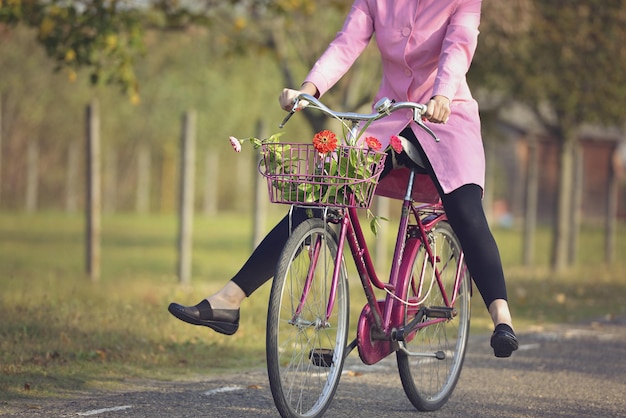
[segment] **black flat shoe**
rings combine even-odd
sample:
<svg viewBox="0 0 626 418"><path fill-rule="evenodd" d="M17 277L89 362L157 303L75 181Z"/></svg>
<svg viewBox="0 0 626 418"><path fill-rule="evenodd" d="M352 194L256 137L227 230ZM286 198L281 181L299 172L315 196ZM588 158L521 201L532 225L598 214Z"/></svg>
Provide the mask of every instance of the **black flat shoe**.
<svg viewBox="0 0 626 418"><path fill-rule="evenodd" d="M234 334L238 330L240 314L240 309L213 309L206 299L194 306L185 306L175 303L171 303L168 308L168 311L177 318L189 324L206 326L214 330L219 333L230 335Z"/></svg>
<svg viewBox="0 0 626 418"><path fill-rule="evenodd" d="M509 326L501 324L495 327L496 328L491 337L491 346L494 351L494 355L501 358L510 357L513 351L517 350L519 345L518 340L513 331Z"/></svg>

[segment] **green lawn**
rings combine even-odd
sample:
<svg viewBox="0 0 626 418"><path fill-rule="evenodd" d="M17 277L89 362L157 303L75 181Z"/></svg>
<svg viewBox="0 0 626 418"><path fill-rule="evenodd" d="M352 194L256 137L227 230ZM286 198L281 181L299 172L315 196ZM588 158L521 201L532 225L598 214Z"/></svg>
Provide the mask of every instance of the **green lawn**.
<svg viewBox="0 0 626 418"><path fill-rule="evenodd" d="M220 287L237 269L250 252L250 218L227 213L211 219L196 216L192 284L186 287L179 285L176 276L176 218L172 215L137 215L123 214L104 216L102 227L102 277L98 283L89 283L84 272L84 218L59 213L25 214L0 211L0 400L25 396L60 396L93 387L114 387L130 377L165 379L189 378L253 367L264 367L265 316L269 289L268 283L244 303L240 331L233 337L221 336L206 329L183 324L170 316L166 309L170 301L193 304ZM619 257L615 266L603 266L602 231L588 226L581 233L580 263L576 268L558 276L551 274L547 266L549 231L539 230L537 240L537 265L531 269L520 267L521 235L517 230L495 230L505 265L512 308L518 332L566 322L624 314L626 303L626 261ZM490 326L480 297L474 297L473 333L489 333ZM357 280L353 279L352 319L354 323L364 303ZM626 254L626 226L620 225L618 254ZM268 228L279 218L275 213L268 220Z"/></svg>

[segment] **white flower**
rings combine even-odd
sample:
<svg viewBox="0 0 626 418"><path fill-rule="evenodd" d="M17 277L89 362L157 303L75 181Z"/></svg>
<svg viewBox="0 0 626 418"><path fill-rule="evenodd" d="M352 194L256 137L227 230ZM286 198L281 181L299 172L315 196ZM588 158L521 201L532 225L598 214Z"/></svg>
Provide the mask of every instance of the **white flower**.
<svg viewBox="0 0 626 418"><path fill-rule="evenodd" d="M242 149L241 142L240 140L233 136L230 136L229 138L231 145L235 151L236 152L240 153Z"/></svg>

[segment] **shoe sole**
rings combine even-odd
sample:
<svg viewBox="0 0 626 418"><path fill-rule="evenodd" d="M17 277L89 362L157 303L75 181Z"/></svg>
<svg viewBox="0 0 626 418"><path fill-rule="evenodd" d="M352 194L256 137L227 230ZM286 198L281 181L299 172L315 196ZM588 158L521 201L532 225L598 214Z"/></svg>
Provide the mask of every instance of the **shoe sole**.
<svg viewBox="0 0 626 418"><path fill-rule="evenodd" d="M492 336L491 341L491 347L493 348L495 357L502 358L510 357L513 351L516 351L518 348L518 341L514 336L509 333L497 333Z"/></svg>
<svg viewBox="0 0 626 418"><path fill-rule="evenodd" d="M231 335L235 334L238 329L239 324L235 324L228 322L217 321L209 320L201 320L190 317L184 314L184 313L169 306L168 310L171 314L177 318L182 321L193 325L204 326L208 327L219 333L227 335Z"/></svg>

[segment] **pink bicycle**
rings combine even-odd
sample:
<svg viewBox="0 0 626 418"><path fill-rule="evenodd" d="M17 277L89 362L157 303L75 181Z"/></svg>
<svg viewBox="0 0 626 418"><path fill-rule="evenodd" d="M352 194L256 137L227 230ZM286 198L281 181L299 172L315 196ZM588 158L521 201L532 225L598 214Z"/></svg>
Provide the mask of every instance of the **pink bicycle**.
<svg viewBox="0 0 626 418"><path fill-rule="evenodd" d="M461 372L469 333L471 282L460 245L448 222L438 196L415 203L413 196L420 191L417 185L421 180L431 180L416 167L393 170L400 175L407 174L404 191L400 197L403 201L391 270L387 281L380 280L374 267L356 210L369 206L383 164L379 160L368 168L372 175L349 179L336 187L337 178L328 179L319 168L329 157L322 157L305 144L267 144L282 147L280 155L298 163L289 165L289 169L269 170L270 164L261 162L260 171L267 177L272 201L306 207L312 216L293 230L282 251L272 285L268 312L266 339L268 376L275 404L282 417L321 417L330 405L338 385L346 357L356 347L363 363L371 365L394 353L404 391L411 402L420 412L440 409L452 394ZM379 119L399 109L412 109L414 121L436 140L436 136L421 120L426 106L416 103L381 100L372 114L334 112L310 95L302 95L295 101L307 100L308 106L349 124L354 133L360 124ZM346 241L355 264L367 301L359 317L355 339L348 344L349 322L349 283L344 251ZM302 202L297 193L287 193L285 187L305 184L323 191L332 189L333 198L325 202L315 201ZM405 152L412 158L417 152L408 141L403 144Z"/></svg>

